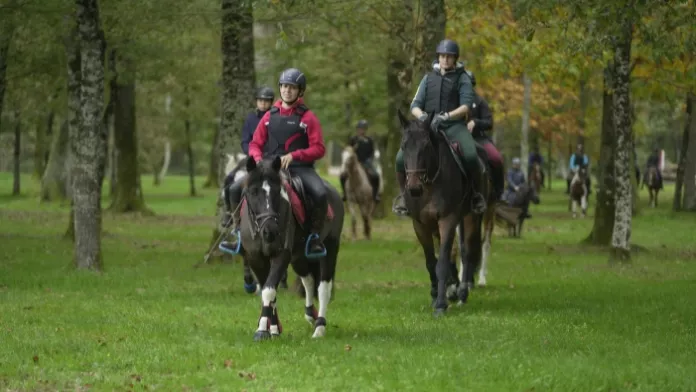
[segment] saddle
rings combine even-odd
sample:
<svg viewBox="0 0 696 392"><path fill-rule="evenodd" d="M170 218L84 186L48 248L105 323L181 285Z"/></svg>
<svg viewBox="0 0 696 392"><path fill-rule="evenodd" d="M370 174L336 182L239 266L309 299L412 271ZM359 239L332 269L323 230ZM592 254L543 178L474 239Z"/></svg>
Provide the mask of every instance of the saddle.
<svg viewBox="0 0 696 392"><path fill-rule="evenodd" d="M488 155L485 149L482 145L475 141L475 145L480 164L483 169L483 175L485 176L492 171L491 170L492 167L489 160ZM458 164L458 166L463 175L468 178L468 177L462 163L460 162L461 152L461 148L458 141L449 141L451 147L450 151L453 156Z"/></svg>
<svg viewBox="0 0 696 392"><path fill-rule="evenodd" d="M300 225L304 225L306 221L306 209L311 209L313 205L313 201L305 192L301 178L291 176L287 171L282 171L281 180L289 199L289 202L292 208L293 213L297 221ZM327 209L327 220L333 220L334 216L334 210L329 202ZM327 188L329 184L324 180L322 180Z"/></svg>

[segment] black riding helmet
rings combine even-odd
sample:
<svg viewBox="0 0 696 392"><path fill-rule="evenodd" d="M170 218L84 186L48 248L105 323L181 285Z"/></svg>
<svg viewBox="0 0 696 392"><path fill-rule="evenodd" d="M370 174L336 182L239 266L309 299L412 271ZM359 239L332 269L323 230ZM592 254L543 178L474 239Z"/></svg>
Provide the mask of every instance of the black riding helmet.
<svg viewBox="0 0 696 392"><path fill-rule="evenodd" d="M436 49L436 54L447 54L454 55L457 59L459 56L459 47L457 43L453 40L445 39L439 43Z"/></svg>
<svg viewBox="0 0 696 392"><path fill-rule="evenodd" d="M299 90L299 97L302 97L306 88L306 80L305 76L299 69L295 68L290 68L283 71L280 76L278 84L279 86L283 84L294 85L298 86Z"/></svg>
<svg viewBox="0 0 696 392"><path fill-rule="evenodd" d="M274 92L271 88L266 86L261 86L263 87L258 88L256 94L256 99L260 99L269 100L273 101L275 97Z"/></svg>
<svg viewBox="0 0 696 392"><path fill-rule="evenodd" d="M356 126L357 129L367 129L368 127L368 121L364 119L360 119L362 120L359 120Z"/></svg>

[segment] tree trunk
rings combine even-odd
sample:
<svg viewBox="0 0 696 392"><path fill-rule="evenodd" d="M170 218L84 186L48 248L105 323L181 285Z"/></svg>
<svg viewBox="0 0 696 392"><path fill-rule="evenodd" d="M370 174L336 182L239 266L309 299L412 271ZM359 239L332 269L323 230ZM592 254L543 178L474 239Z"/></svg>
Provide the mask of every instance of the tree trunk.
<svg viewBox="0 0 696 392"><path fill-rule="evenodd" d="M117 213L136 212L152 213L145 205L140 184L140 172L138 158L138 147L136 121L135 88L135 80L132 60L124 60L125 69L129 70L127 75L119 74L115 83L114 122L115 147L118 151L118 157L116 189L110 210Z"/></svg>
<svg viewBox="0 0 696 392"><path fill-rule="evenodd" d="M632 164L630 159L632 146L632 117L630 97L631 49L633 24L630 16L630 12L626 12L622 17L621 29L614 47L614 60L615 64L613 106L613 119L616 135L616 152L614 162L614 177L616 189L615 196L615 205L614 226L612 234L612 249L610 261L615 262L630 261L630 247L632 216L633 189L631 179L631 170Z"/></svg>
<svg viewBox="0 0 696 392"><path fill-rule="evenodd" d="M49 160L46 166L41 183L41 202L64 201L68 195L67 190L68 184L67 179L67 175L69 168L68 164L69 142L69 130L68 121L66 120L54 135L49 156Z"/></svg>
<svg viewBox="0 0 696 392"><path fill-rule="evenodd" d="M549 137L547 151L547 165L546 172L547 172L545 180L546 182L546 186L549 191L552 190L552 185L551 185L553 177L553 163L552 159L553 143L553 134L550 134Z"/></svg>
<svg viewBox="0 0 696 392"><path fill-rule="evenodd" d="M195 162L193 152L190 127L189 111L190 109L190 98L188 88L185 88L185 105L186 109L185 132L185 140L187 152L188 160L189 181L190 189L190 196L194 197L196 196L195 179Z"/></svg>
<svg viewBox="0 0 696 392"><path fill-rule="evenodd" d="M598 165L598 180L596 186L598 190L594 218L594 226L586 242L595 245L606 246L610 244L614 225L615 205L615 199L614 160L616 145L615 133L612 115L612 103L613 99L611 89L613 77L613 65L608 65L604 70L604 79L600 154Z"/></svg>
<svg viewBox="0 0 696 392"><path fill-rule="evenodd" d="M222 91L220 128L216 148L218 159L216 171L217 177L216 184L223 184L225 176L226 154L238 127L242 122L244 114L252 108L248 97L252 96L255 86L255 68L248 65L254 63L253 28L253 13L252 2L248 0L243 1L241 5L237 1L229 0L221 0L222 18L221 50L222 54ZM222 222L222 214L224 207L224 202L218 192L217 205L217 212L218 222ZM213 232L211 243L218 238L221 227L218 225Z"/></svg>
<svg viewBox="0 0 696 392"><path fill-rule="evenodd" d="M683 209L687 211L696 211L696 113L695 115L696 95L694 92L690 92L686 95L688 100L687 107L689 113L686 118L688 130L688 149L684 155L686 159L684 169L684 177L683 181L684 185Z"/></svg>
<svg viewBox="0 0 696 392"><path fill-rule="evenodd" d="M80 35L81 75L80 101L81 105L80 125L72 143L72 155L74 159L72 181L74 208L75 251L74 256L75 264L78 269L101 269L102 264L101 243L101 208L100 165L105 158L102 153L102 112L104 108L104 77L103 46L104 40L100 25L100 20L97 0L76 0L77 11L77 21Z"/></svg>
<svg viewBox="0 0 696 392"><path fill-rule="evenodd" d="M20 113L19 109L16 109L14 115L15 124L14 135L13 170L13 185L12 196L20 196L20 179L21 173L20 169L21 161L21 122Z"/></svg>
<svg viewBox="0 0 696 392"><path fill-rule="evenodd" d="M155 170L154 183L155 186L159 186L162 182L168 171L169 166L171 161L171 144L169 140L164 140L164 151L162 165L159 169L159 171Z"/></svg>
<svg viewBox="0 0 696 392"><path fill-rule="evenodd" d="M4 99L6 87L6 74L8 59L9 48L11 40L12 30L8 25L1 27L0 34L0 122L1 122L3 110Z"/></svg>
<svg viewBox="0 0 696 392"><path fill-rule="evenodd" d="M694 123L694 105L696 105L696 96L693 92L688 92L686 98L686 113L683 133L681 147L678 154L679 160L676 176L674 197L673 202L673 211L680 211L682 208L682 189L684 185L684 179L688 157L690 138L691 123Z"/></svg>
<svg viewBox="0 0 696 392"><path fill-rule="evenodd" d="M48 129L43 127L43 124L39 123L36 129L34 148L34 161L33 174L35 178L40 180L43 176L45 168L45 158L48 149L46 147L47 145L51 146L48 140ZM46 125L48 125L48 119L52 117L52 110L47 115L47 121Z"/></svg>
<svg viewBox="0 0 696 392"><path fill-rule="evenodd" d="M220 127L216 125L214 132L211 149L210 149L208 174L205 182L202 188L213 188L218 186L218 171L219 159L220 155L217 150L218 142L219 144Z"/></svg>
<svg viewBox="0 0 696 392"><path fill-rule="evenodd" d="M527 72L523 72L523 82L524 90L522 114L522 122L520 142L522 172L526 174L528 171L528 167L529 147L528 143L530 124L531 100L531 96L532 82Z"/></svg>
<svg viewBox="0 0 696 392"><path fill-rule="evenodd" d="M445 4L445 0L420 0L420 8L423 14L423 18L421 27L422 31L422 41L418 58L419 63L413 68L426 73L432 71L432 62L436 59L435 50L439 42L445 38L446 17Z"/></svg>
<svg viewBox="0 0 696 392"><path fill-rule="evenodd" d="M77 140L79 132L81 111L81 102L80 98L81 90L81 64L80 41L79 32L76 26L64 39L67 62L67 96L68 115L67 119L68 127L68 146L66 166L67 168L66 178L67 186L67 195L71 203L69 223L64 237L74 241L75 237L74 212L74 202L72 188L72 176L74 161L71 151L75 148L74 144Z"/></svg>
<svg viewBox="0 0 696 392"><path fill-rule="evenodd" d="M398 120L397 110L401 110L406 117L410 116L409 106L412 98L410 86L413 79L414 67L410 59L414 53L413 43L403 38L410 35L410 29L414 5L412 0L400 0L390 6L390 37L392 37L387 44L387 64L386 69L387 95L389 99L387 109L388 116L386 146L382 160L384 181L385 185L381 203L376 207L385 209L386 215L391 213L391 201L399 189L395 176L395 158L400 147L401 137L401 127Z"/></svg>

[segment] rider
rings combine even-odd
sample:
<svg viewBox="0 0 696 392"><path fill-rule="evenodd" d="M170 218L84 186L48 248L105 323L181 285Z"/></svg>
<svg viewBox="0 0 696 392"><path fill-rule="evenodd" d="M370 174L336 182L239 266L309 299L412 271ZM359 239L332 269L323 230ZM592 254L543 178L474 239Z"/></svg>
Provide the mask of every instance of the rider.
<svg viewBox="0 0 696 392"><path fill-rule="evenodd" d="M539 151L538 145L535 145L532 152L529 154L528 163L528 170L527 177L529 178L533 169L535 162L541 167L543 167L543 158ZM541 186L544 186L544 182L545 176L543 170L540 170L541 180Z"/></svg>
<svg viewBox="0 0 696 392"><path fill-rule="evenodd" d="M471 119L467 124L467 129L471 132L473 137L476 142L483 146L486 151L489 160L492 166L492 172L495 191L496 199L500 199L504 190L504 166L502 156L495 146L486 132L492 130L493 126L493 117L488 104L485 99L475 92L471 113ZM472 87L476 87L476 80L473 73L467 70L467 73L471 79Z"/></svg>
<svg viewBox="0 0 696 392"><path fill-rule="evenodd" d="M470 78L465 72L463 63L457 61L459 54L459 46L453 40L445 39L438 44L436 51L438 58L438 62L433 71L426 74L421 81L411 105L411 112L418 120L425 122L430 114L434 114L430 127L436 133L441 127L450 141L456 141L460 147L454 150L459 154L473 189L472 208L475 213L482 213L486 208L486 202L479 191L482 180L482 168L479 162L474 140L466 125L470 109L474 101L474 92ZM400 148L396 158L396 175L400 188L400 194L395 198L392 210L399 215L407 215L408 213L403 196L405 188L406 177L402 150Z"/></svg>
<svg viewBox="0 0 696 392"><path fill-rule="evenodd" d="M376 202L380 202L380 196L378 195L380 178L378 174L374 169L373 164L374 150L374 141L370 136L366 136L366 132L368 128L368 121L363 119L358 121L356 126L357 134L351 137L348 143L354 150L358 160L364 167L368 176L373 192L373 198ZM347 178L347 173L343 172L340 176L340 182L343 193L343 201L346 201L345 184Z"/></svg>
<svg viewBox="0 0 696 392"><path fill-rule="evenodd" d="M651 167L656 167L659 189L663 189L662 174L660 170L660 148L655 147L650 155L647 160L646 167L647 168L646 173L646 177L648 172Z"/></svg>
<svg viewBox="0 0 696 392"><path fill-rule="evenodd" d="M242 129L242 139L241 143L242 151L247 155L249 154L248 149L254 132L263 115L269 110L275 98L273 89L266 86L264 86L257 89L256 96L256 109L248 114Z"/></svg>
<svg viewBox="0 0 696 392"><path fill-rule="evenodd" d="M257 127L249 146L249 157L258 162L265 156L281 156L281 167L288 170L292 176L299 177L307 194L312 198L314 207L310 214L310 234L307 241L309 255L323 254L326 250L319 236L328 208L327 192L322 180L315 171L314 162L322 158L326 152L320 123L316 115L304 105L303 96L306 89L306 76L297 68L288 68L281 73L278 84L281 97L263 117ZM242 182L240 181L232 186L231 201L234 213L234 227L238 229L240 217L237 206L241 199ZM232 250L236 249L238 238L221 243L224 248Z"/></svg>
<svg viewBox="0 0 696 392"><path fill-rule="evenodd" d="M581 167L589 168L589 161L588 157L584 152L584 148L582 144L578 144L575 153L570 157L569 164L570 174L567 180L567 188L566 193L569 194L570 192L570 184L572 180L573 173ZM589 173L586 177L586 181L587 191L589 195L591 192L590 187L591 185Z"/></svg>
<svg viewBox="0 0 696 392"><path fill-rule="evenodd" d="M524 173L521 169L521 159L515 156L512 160L512 167L508 171L507 175L507 179L506 200L511 200L511 195L519 191L519 187L526 182Z"/></svg>

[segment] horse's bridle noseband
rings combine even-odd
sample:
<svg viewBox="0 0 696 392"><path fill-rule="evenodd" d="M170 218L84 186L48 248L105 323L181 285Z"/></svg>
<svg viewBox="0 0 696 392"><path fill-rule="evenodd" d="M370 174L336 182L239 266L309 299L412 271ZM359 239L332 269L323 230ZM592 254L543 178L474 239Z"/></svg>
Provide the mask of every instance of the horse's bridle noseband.
<svg viewBox="0 0 696 392"><path fill-rule="evenodd" d="M438 156L438 163L437 170L434 176L431 179L428 174L428 169L406 169L405 172L407 182L413 175L417 175L419 180L424 184L432 184L436 180L439 175L441 166L439 156L433 145L430 140L428 143L429 148L435 152L435 155Z"/></svg>
<svg viewBox="0 0 696 392"><path fill-rule="evenodd" d="M256 214L251 207L249 202L247 199L247 209L249 213L250 221L254 223L251 232L253 238L262 231L266 224L272 220L279 224L279 213L275 212L268 212L260 214Z"/></svg>

